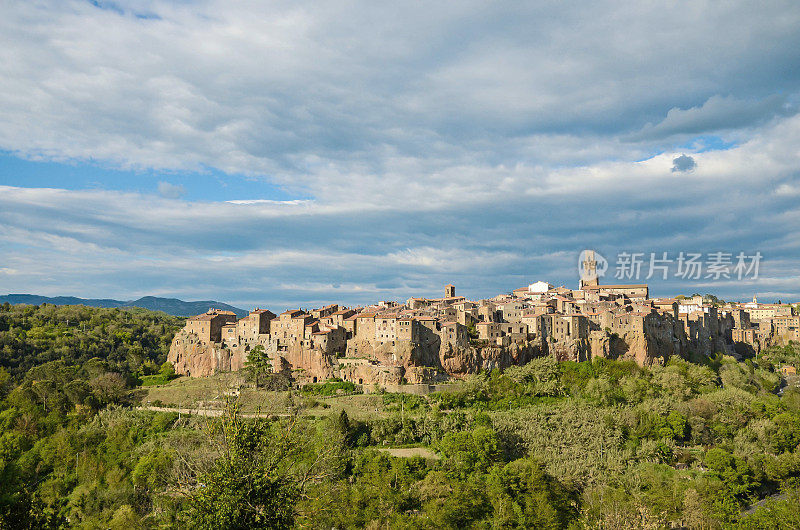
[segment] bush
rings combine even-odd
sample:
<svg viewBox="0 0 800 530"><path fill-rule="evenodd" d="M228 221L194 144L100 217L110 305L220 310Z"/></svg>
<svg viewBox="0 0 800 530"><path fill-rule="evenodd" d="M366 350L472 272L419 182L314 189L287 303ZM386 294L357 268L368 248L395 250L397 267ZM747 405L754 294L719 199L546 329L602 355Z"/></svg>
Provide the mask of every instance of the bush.
<svg viewBox="0 0 800 530"><path fill-rule="evenodd" d="M335 378L322 383L314 383L303 385L301 392L305 394L324 396L331 396L345 393L350 394L356 392L356 386L354 383Z"/></svg>

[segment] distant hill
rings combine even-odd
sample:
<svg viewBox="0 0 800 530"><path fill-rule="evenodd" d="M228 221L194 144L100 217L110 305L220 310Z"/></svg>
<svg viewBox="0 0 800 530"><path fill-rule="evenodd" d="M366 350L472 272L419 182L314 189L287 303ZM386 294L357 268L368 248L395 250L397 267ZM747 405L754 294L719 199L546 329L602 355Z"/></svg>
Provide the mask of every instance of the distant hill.
<svg viewBox="0 0 800 530"><path fill-rule="evenodd" d="M45 303L56 305L82 305L94 307L113 308L137 307L157 311L162 311L173 316L190 316L206 312L211 307L235 312L239 318L248 315L248 311L223 303L215 301L185 301L173 298L165 298L148 296L132 301L123 301L111 299L87 299L64 296L54 297L26 294L11 294L0 297L0 303L39 305Z"/></svg>

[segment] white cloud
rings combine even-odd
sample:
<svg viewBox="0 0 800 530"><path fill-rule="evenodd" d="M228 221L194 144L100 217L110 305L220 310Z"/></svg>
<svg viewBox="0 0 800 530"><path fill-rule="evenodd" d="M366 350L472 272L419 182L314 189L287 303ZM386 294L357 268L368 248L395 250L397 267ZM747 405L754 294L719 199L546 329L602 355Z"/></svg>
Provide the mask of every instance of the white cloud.
<svg viewBox="0 0 800 530"><path fill-rule="evenodd" d="M123 13L76 1L14 4L4 7L0 19L0 74L6 82L0 88L0 147L26 156L59 159L98 160L128 168L189 169L212 167L230 173L267 177L293 188L318 192L327 175L347 175L360 163L360 173L392 178L385 164L413 165L417 173L403 173L404 180L422 181L446 167L537 164L562 148L572 135L600 156L641 154L636 146L622 149L611 135L632 133L659 119L655 136L703 129L698 123L723 120L743 113L753 119L780 112L784 93L797 91L796 65L800 9L780 5L754 6L746 2L694 7L690 17L680 5L638 6L599 2L576 10L565 4L518 6L466 2L426 8L335 2L323 6L313 3L147 2L148 19L136 18L141 2L117 2ZM740 35L722 44L719 33ZM537 151L538 142L556 145Z"/></svg>
<svg viewBox="0 0 800 530"><path fill-rule="evenodd" d="M313 204L313 201L307 200L290 200L282 201L262 199L244 199L242 200L232 200L224 201L230 204L247 205L284 205L301 206Z"/></svg>
<svg viewBox="0 0 800 530"><path fill-rule="evenodd" d="M799 212L789 204L798 191L800 119L794 112L800 91L800 7L778 3L672 4L598 2L590 5L453 3L425 7L356 2L119 2L115 11L76 1L5 4L0 10L0 149L22 157L148 170L217 170L223 179L266 179L288 193L291 199L181 200L185 187L164 180L152 195L109 190L72 190L0 186L0 241L6 274L0 274L0 290L129 298L148 293L290 305L336 299L359 301L439 292L441 285L454 280L467 295L487 296L543 278L557 283L573 281L576 251L599 247L606 256L621 248L648 250L771 246L776 261L800 258L800 241L793 234ZM733 149L697 151L690 136L713 131L735 141ZM796 292L791 271L775 269L770 290ZM672 172L673 160L683 154L697 162L693 172Z"/></svg>
<svg viewBox="0 0 800 530"><path fill-rule="evenodd" d="M779 196L784 196L791 197L800 195L800 185L784 183L779 185L775 190L775 194Z"/></svg>
<svg viewBox="0 0 800 530"><path fill-rule="evenodd" d="M186 191L185 187L181 185L175 185L168 182L162 181L158 183L158 192L162 197L170 199L177 199L185 195Z"/></svg>

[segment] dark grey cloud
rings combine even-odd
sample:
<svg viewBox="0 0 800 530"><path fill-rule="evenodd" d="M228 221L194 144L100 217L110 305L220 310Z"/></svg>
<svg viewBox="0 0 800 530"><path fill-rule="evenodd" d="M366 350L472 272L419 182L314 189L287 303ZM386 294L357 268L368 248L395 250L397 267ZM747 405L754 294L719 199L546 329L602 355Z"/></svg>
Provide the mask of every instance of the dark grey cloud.
<svg viewBox="0 0 800 530"><path fill-rule="evenodd" d="M668 111L664 120L654 125L648 124L641 130L624 138L629 141L639 141L660 139L678 135L691 136L758 125L777 116L788 116L797 112L797 108L789 103L786 95L772 95L760 100L740 100L734 97L713 96L701 105L687 109L673 108Z"/></svg>
<svg viewBox="0 0 800 530"><path fill-rule="evenodd" d="M683 154L673 159L673 165L671 169L672 172L690 172L694 170L697 165L693 157Z"/></svg>

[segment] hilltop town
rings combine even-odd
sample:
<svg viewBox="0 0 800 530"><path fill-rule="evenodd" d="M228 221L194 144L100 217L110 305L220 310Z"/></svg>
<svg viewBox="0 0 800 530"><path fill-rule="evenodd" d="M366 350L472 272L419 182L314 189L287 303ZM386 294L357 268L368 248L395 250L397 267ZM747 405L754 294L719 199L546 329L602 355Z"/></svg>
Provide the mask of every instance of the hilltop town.
<svg viewBox="0 0 800 530"><path fill-rule="evenodd" d="M454 285L446 285L442 298L410 298L404 303L385 301L363 307L349 308L334 304L308 311L291 309L278 315L259 307L239 320L233 312L214 309L188 319L185 327L173 339L168 358L179 375L200 376L242 369L252 348L261 345L268 354L274 371L286 373L299 382L316 382L335 377L361 385L395 385L405 383L433 383L487 370L525 363L538 356L551 355L560 360L584 361L596 357L634 360L640 365L662 364L671 356L709 355L718 351L739 357L753 354L770 345L800 338L800 318L789 304L728 303L702 297L650 298L648 284L600 285L591 252L583 263L583 273L578 289L558 288L542 280L489 299L473 301L457 295Z"/></svg>

